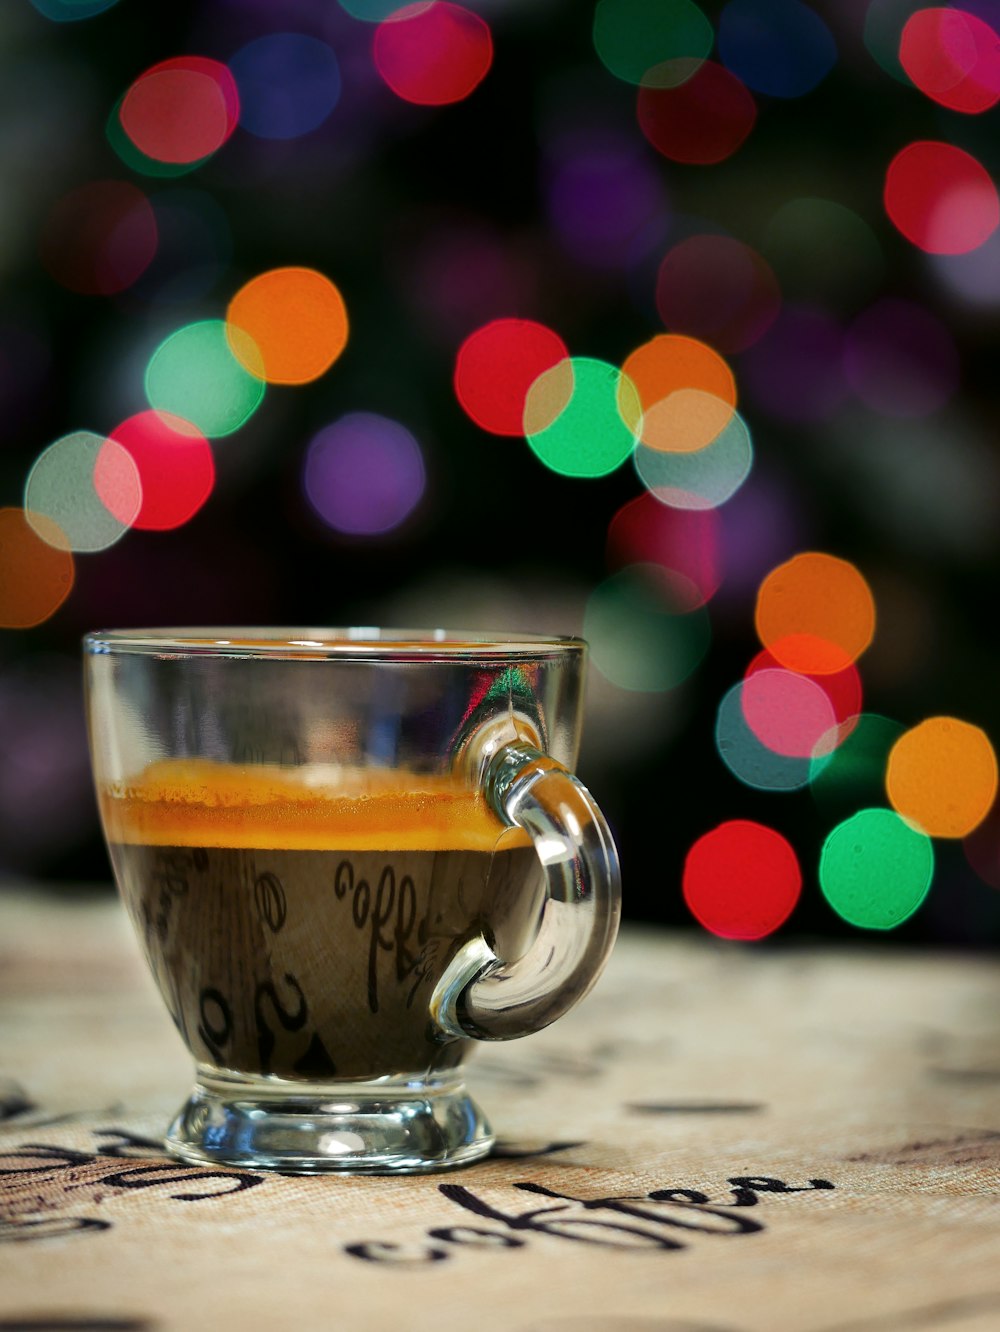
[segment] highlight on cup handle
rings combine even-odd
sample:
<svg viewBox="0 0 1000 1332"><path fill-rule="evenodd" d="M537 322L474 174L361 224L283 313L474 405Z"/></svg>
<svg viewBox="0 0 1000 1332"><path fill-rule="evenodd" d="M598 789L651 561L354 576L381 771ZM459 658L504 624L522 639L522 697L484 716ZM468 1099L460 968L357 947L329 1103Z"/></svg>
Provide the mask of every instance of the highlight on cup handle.
<svg viewBox="0 0 1000 1332"><path fill-rule="evenodd" d="M453 1036L492 1040L512 1039L538 1031L559 1018L588 992L602 972L618 931L621 889L618 854L604 815L584 785L567 769L525 739L499 744L485 764L481 782L488 802L505 824L521 827L529 834L545 875L545 897L538 933L525 955L509 963L497 955L481 933L465 943L456 954L431 996L431 1013L440 1029Z"/></svg>

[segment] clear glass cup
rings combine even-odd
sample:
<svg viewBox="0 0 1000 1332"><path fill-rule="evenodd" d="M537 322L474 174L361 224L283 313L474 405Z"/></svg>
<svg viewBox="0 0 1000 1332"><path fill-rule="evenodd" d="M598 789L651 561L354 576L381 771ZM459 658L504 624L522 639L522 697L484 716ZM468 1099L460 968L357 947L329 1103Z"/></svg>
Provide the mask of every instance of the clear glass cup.
<svg viewBox="0 0 1000 1332"><path fill-rule="evenodd" d="M88 720L100 814L117 883L171 1017L196 1062L196 1086L167 1133L168 1149L184 1160L299 1171L419 1172L474 1161L493 1145L492 1129L464 1086L462 1065L473 1040L503 1040L534 1032L556 1019L590 990L617 935L620 892L617 854L605 818L572 771L579 742L586 645L577 639L364 629L211 629L101 631L85 637Z"/></svg>

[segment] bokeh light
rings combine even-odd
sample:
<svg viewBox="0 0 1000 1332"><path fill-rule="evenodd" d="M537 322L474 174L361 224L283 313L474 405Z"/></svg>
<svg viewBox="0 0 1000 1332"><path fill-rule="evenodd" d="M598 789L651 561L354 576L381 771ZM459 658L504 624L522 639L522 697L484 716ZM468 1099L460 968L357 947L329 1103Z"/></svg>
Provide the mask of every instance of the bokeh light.
<svg viewBox="0 0 1000 1332"><path fill-rule="evenodd" d="M677 593L677 575L669 576L662 567L652 564L631 565L600 582L588 596L584 617L584 636L590 644L592 663L612 683L625 690L656 693L671 690L683 683L701 663L710 643L710 625L704 609L689 610L693 597Z"/></svg>
<svg viewBox="0 0 1000 1332"><path fill-rule="evenodd" d="M665 216L667 203L661 170L640 143L610 136L596 144L581 144L577 150L558 155L545 175L544 182L548 215L568 254L579 262L598 269L625 268L631 260L634 244L645 228Z"/></svg>
<svg viewBox="0 0 1000 1332"><path fill-rule="evenodd" d="M199 158L189 162L177 162L160 160L141 151L127 134L121 119L121 112L127 93L122 95L112 107L106 119L104 129L107 142L120 161L130 170L151 177L168 180L180 177L196 171L208 158Z"/></svg>
<svg viewBox="0 0 1000 1332"><path fill-rule="evenodd" d="M135 185L124 181L100 180L81 186L62 197L50 211L41 231L39 246L42 262L53 278L68 289L85 295L113 295L132 286L152 262L157 249L158 231L154 210L145 194Z"/></svg>
<svg viewBox="0 0 1000 1332"><path fill-rule="evenodd" d="M68 597L73 585L75 573L74 559L66 538L50 520L35 515L31 524L21 508L3 507L0 511L0 628L22 629L33 627L49 619ZM39 530L46 530L46 539L38 535Z"/></svg>
<svg viewBox="0 0 1000 1332"><path fill-rule="evenodd" d="M319 432L310 442L306 454L303 479L304 491L313 509L330 528L348 535L376 536L399 527L414 512L426 489L426 473L421 447L411 432L398 422L371 412L351 412Z"/></svg>
<svg viewBox="0 0 1000 1332"><path fill-rule="evenodd" d="M785 299L792 302L813 302L835 309L845 305L854 308L879 290L885 274L885 262L881 247L870 225L854 210L837 200L812 196L799 196L784 203L775 211L768 224L762 242L762 254L774 271Z"/></svg>
<svg viewBox="0 0 1000 1332"><path fill-rule="evenodd" d="M638 396L642 414L639 438L650 448L681 452L700 450L712 443L732 420L737 399L735 378L729 365L719 353L700 340L680 334L659 334L633 350L622 365L626 393L634 389Z"/></svg>
<svg viewBox="0 0 1000 1332"><path fill-rule="evenodd" d="M500 436L520 436L524 429L525 406L528 393L535 381L545 372L569 357L568 349L558 334L544 325L531 320L505 318L493 320L469 335L459 348L454 371L454 387L459 403L471 419L483 429Z"/></svg>
<svg viewBox="0 0 1000 1332"><path fill-rule="evenodd" d="M158 63L139 76L128 89L121 102L117 115L128 139L146 157L169 164L188 165L200 162L217 152L233 133L239 120L240 106L236 82L227 66L217 61L198 56L180 56Z"/></svg>
<svg viewBox="0 0 1000 1332"><path fill-rule="evenodd" d="M746 718L743 702L744 681L740 681L726 692L718 708L715 727L715 745L720 758L732 775L744 784L756 790L771 792L786 792L804 788L810 782L810 759L780 754L768 747L751 729Z"/></svg>
<svg viewBox="0 0 1000 1332"><path fill-rule="evenodd" d="M682 881L684 899L691 913L705 929L722 938L745 940L761 939L774 932L789 918L801 895L802 877L798 859L789 841L774 829L750 820L734 820L723 823L698 839L689 850L685 862Z"/></svg>
<svg viewBox="0 0 1000 1332"><path fill-rule="evenodd" d="M825 746L831 747L837 736L837 718L829 696L813 678L780 667L756 669L745 677L740 696L744 717L752 733L773 752L787 757L810 758Z"/></svg>
<svg viewBox="0 0 1000 1332"><path fill-rule="evenodd" d="M964 254L980 245L997 229L1000 218L1000 203L994 183L982 164L970 154L952 144L923 140L908 144L892 159L887 171L883 197L887 214L899 231L917 247L932 254Z"/></svg>
<svg viewBox="0 0 1000 1332"><path fill-rule="evenodd" d="M437 106L455 103L468 97L487 75L493 60L493 43L489 25L479 15L447 0L432 0L408 5L394 12L375 29L373 53L378 72L392 91L403 100L421 105Z"/></svg>
<svg viewBox="0 0 1000 1332"><path fill-rule="evenodd" d="M802 755L813 757L829 755L853 731L862 709L863 690L860 672L855 664L851 663L840 671L823 674L810 674L799 670L794 673L818 685L827 698L835 719L834 734L817 738L817 744ZM745 681L758 671L784 669L778 657L768 649L762 649L751 661L744 675ZM824 644L816 644L817 648L822 652ZM794 645L801 648L801 643Z"/></svg>
<svg viewBox="0 0 1000 1332"><path fill-rule="evenodd" d="M676 390L692 388L711 394L735 406L736 402L736 385L732 370L721 355L703 342L691 337L673 334L658 334L631 352L622 366L624 374L636 387L644 412Z"/></svg>
<svg viewBox="0 0 1000 1332"><path fill-rule="evenodd" d="M665 255L657 276L656 305L664 324L675 333L692 335L727 353L743 351L757 341L773 323L781 305L781 294L772 270L760 255L749 246L729 236L699 234L678 242Z"/></svg>
<svg viewBox="0 0 1000 1332"><path fill-rule="evenodd" d="M524 398L524 413L521 432L529 439L551 427L568 407L574 395L576 380L573 359L568 356L541 373L530 386ZM623 388L627 408L630 404L634 412L638 410L633 386L626 381Z"/></svg>
<svg viewBox="0 0 1000 1332"><path fill-rule="evenodd" d="M726 425L708 445L694 450L675 451L640 443L635 451L634 462L636 471L646 488L662 503L683 509L705 509L718 507L735 494L750 472L753 460L753 448L748 428L739 413L732 412ZM662 405L669 410L671 398Z"/></svg>
<svg viewBox="0 0 1000 1332"><path fill-rule="evenodd" d="M287 267L264 272L245 284L233 298L227 310L226 325L231 351L239 363L251 374L271 383L300 384L312 381L325 372L341 354L348 340L348 315L339 289L326 276L310 268Z"/></svg>
<svg viewBox="0 0 1000 1332"><path fill-rule="evenodd" d="M341 94L341 77L336 55L328 44L308 34L295 32L272 32L243 46L229 61L229 69L236 82L240 104L239 121L242 128L261 139L288 140L310 133L324 123L337 105Z"/></svg>
<svg viewBox="0 0 1000 1332"><path fill-rule="evenodd" d="M647 492L626 503L614 515L608 528L607 559L612 570L634 564L656 564L664 570L681 610L691 610L708 603L720 585L719 518L714 510L687 510L668 507Z"/></svg>
<svg viewBox="0 0 1000 1332"><path fill-rule="evenodd" d="M934 274L946 293L966 305L975 308L991 310L1000 305L1000 227L979 246L963 255L931 255L928 260Z"/></svg>
<svg viewBox="0 0 1000 1332"><path fill-rule="evenodd" d="M974 14L955 6L920 9L909 17L902 31L899 54L900 64L916 86L929 97L948 109L969 114L980 114L996 104L1000 96L1000 39L992 26Z"/></svg>
<svg viewBox="0 0 1000 1332"><path fill-rule="evenodd" d="M713 444L734 421L735 413L730 403L696 388L683 388L670 393L666 398L654 403L644 412L640 425L640 442L650 449L673 454L686 454L698 452Z"/></svg>
<svg viewBox="0 0 1000 1332"><path fill-rule="evenodd" d="M723 9L718 23L718 47L721 61L752 90L772 97L797 99L819 85L837 62L837 48L829 29L814 9L796 0L730 0Z"/></svg>
<svg viewBox="0 0 1000 1332"><path fill-rule="evenodd" d="M886 768L886 791L894 810L932 837L961 838L972 832L986 817L997 794L998 775L996 755L988 736L978 727L953 717L941 716L928 719L902 734L892 747Z"/></svg>
<svg viewBox="0 0 1000 1332"><path fill-rule="evenodd" d="M25 517L42 540L53 538L65 548L78 552L91 552L106 549L122 537L138 516L142 500L142 486L138 467L125 449L92 432L76 431L47 446L35 461L26 479L24 497ZM99 457L102 461L102 492L96 488L95 471ZM113 495L115 499L110 507L104 500L104 495Z"/></svg>
<svg viewBox="0 0 1000 1332"><path fill-rule="evenodd" d="M810 790L818 805L825 810L845 812L882 801L885 794L885 772L890 750L905 728L900 723L876 713L862 713L856 719L846 735L841 732L840 743L831 752L822 752L814 758L810 773ZM837 679L833 676L819 679Z"/></svg>
<svg viewBox="0 0 1000 1332"><path fill-rule="evenodd" d="M875 630L875 606L871 591L861 572L849 561L821 552L803 552L771 571L759 587L754 621L760 641L786 667L808 674L825 674L841 671L858 658L870 644Z"/></svg>
<svg viewBox="0 0 1000 1332"><path fill-rule="evenodd" d="M29 0L34 8L45 17L53 21L62 23L75 22L91 18L111 8L118 3L118 0Z"/></svg>
<svg viewBox="0 0 1000 1332"><path fill-rule="evenodd" d="M96 493L110 513L120 521L124 521L123 505L128 502L128 490L123 490L119 457L121 450L126 451L137 471L141 487L141 503L130 524L138 529L160 531L175 529L190 520L209 498L215 482L215 465L208 441L188 421L171 414L154 410L138 413L121 422L111 433L97 460L94 479Z"/></svg>
<svg viewBox="0 0 1000 1332"><path fill-rule="evenodd" d="M251 340L221 320L205 320L179 328L161 343L149 361L145 378L146 395L154 410L188 421L203 435L213 438L225 436L240 428L260 405L264 394L263 361ZM240 345L240 358L234 354L233 345ZM254 366L253 373L245 368L248 364Z"/></svg>
<svg viewBox="0 0 1000 1332"><path fill-rule="evenodd" d="M723 66L707 60L702 63L682 59L665 62L650 69L638 94L637 112L640 128L653 147L671 161L688 164L709 165L721 162L735 153L750 134L756 119L756 104L743 83Z"/></svg>
<svg viewBox="0 0 1000 1332"><path fill-rule="evenodd" d="M531 449L548 468L563 475L577 477L599 477L616 470L633 451L636 439L634 429L641 415L638 393L621 371L603 360L575 356L543 373L531 387L525 401L525 434ZM566 403L554 418L551 407Z"/></svg>
<svg viewBox="0 0 1000 1332"><path fill-rule="evenodd" d="M891 810L881 808L866 808L839 824L830 833L822 848L819 869L820 886L828 903L840 917L859 928L889 930L905 922L920 906L928 893L934 872L934 855L931 840Z"/></svg>
<svg viewBox="0 0 1000 1332"><path fill-rule="evenodd" d="M370 23L379 23L401 8L399 0L337 0L341 8L353 18Z"/></svg>
<svg viewBox="0 0 1000 1332"><path fill-rule="evenodd" d="M928 415L943 406L958 388L960 368L959 355L953 336L947 326L915 302L886 297L872 305L855 319L846 333L844 356L846 376L853 390L865 404L880 414L908 418Z"/></svg>
<svg viewBox="0 0 1000 1332"><path fill-rule="evenodd" d="M817 423L834 419L849 392L843 364L844 332L835 316L822 308L808 305L786 305L769 331L746 354L741 363L741 382L747 394L759 407L778 420L796 423Z"/></svg>
<svg viewBox="0 0 1000 1332"><path fill-rule="evenodd" d="M672 0L668 5L661 0L598 0L594 13L593 42L599 59L614 76L625 82L639 85L651 66L684 56L700 61L710 53L714 38L713 27L700 8L691 0Z"/></svg>

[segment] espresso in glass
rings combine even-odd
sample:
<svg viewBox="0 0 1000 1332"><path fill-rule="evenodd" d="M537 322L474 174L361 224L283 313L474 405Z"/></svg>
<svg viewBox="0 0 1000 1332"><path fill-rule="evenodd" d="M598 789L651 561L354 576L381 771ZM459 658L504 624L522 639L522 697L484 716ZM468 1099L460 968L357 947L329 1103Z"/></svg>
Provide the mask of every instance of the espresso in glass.
<svg viewBox="0 0 1000 1332"><path fill-rule="evenodd" d="M572 771L579 746L586 645L575 639L411 629L234 627L99 631L84 639L87 710L95 785L116 880L170 1014L195 1062L193 1086L163 1136L168 1150L185 1161L296 1172L412 1172L465 1166L489 1153L495 1138L489 1121L465 1086L463 1064L471 1043L519 1038L546 1027L572 1008L598 979L617 932L621 882L613 839L598 804Z"/></svg>
<svg viewBox="0 0 1000 1332"><path fill-rule="evenodd" d="M530 944L544 894L543 872L525 831L503 826L479 792L444 778L373 769L303 773L275 767L169 760L151 766L136 780L100 791L102 813L119 888L172 1019L197 1060L212 1069L314 1083L342 1079L362 1081L386 1075L422 1077L460 1066L472 1041L446 1037L430 1015L429 999L459 947L481 932L503 956L520 956Z"/></svg>

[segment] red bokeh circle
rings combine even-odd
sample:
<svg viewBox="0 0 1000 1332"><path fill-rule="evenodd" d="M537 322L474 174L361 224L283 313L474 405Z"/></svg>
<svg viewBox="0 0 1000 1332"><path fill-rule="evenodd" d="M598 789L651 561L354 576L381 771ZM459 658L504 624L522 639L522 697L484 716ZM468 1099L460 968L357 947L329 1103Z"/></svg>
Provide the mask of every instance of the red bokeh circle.
<svg viewBox="0 0 1000 1332"><path fill-rule="evenodd" d="M126 181L101 180L88 183L64 195L52 208L42 229L39 245L41 259L51 276L68 290L87 295L112 295L127 289L139 278L154 258L158 243L158 230L153 207L141 189Z"/></svg>
<svg viewBox="0 0 1000 1332"><path fill-rule="evenodd" d="M460 404L473 421L484 429L497 435L516 436L523 434L525 403L529 389L539 376L570 356L565 343L554 331L534 321L503 317L488 323L471 334L460 347L456 360L454 387Z"/></svg>
<svg viewBox="0 0 1000 1332"><path fill-rule="evenodd" d="M899 56L901 65L915 85L927 96L948 109L967 114L981 114L1000 101L1000 39L992 26L974 14L958 8L936 7L917 10L908 19L901 34Z"/></svg>
<svg viewBox="0 0 1000 1332"><path fill-rule="evenodd" d="M704 605L714 596L721 582L720 517L715 509L682 509L663 504L652 494L646 492L621 507L612 519L608 529L607 558L611 568L616 569L638 564L659 566L665 570L668 582L681 610L687 612Z"/></svg>
<svg viewBox="0 0 1000 1332"><path fill-rule="evenodd" d="M671 77L668 68L693 62L671 61L652 69L647 76L648 82L638 91L637 112L640 128L651 144L664 156L679 163L714 164L731 156L747 138L756 120L756 103L744 83L728 69L712 61L703 61L683 82L674 82L684 70Z"/></svg>
<svg viewBox="0 0 1000 1332"><path fill-rule="evenodd" d="M111 432L109 438L127 450L136 464L142 488L142 504L131 522L131 527L147 530L169 530L183 525L201 508L211 493L215 478L214 460L208 440L187 421L167 413L149 410L128 418ZM104 473L99 453L95 471L95 489L108 510L116 516L117 492L110 484L112 473L108 471L109 485L102 480Z"/></svg>
<svg viewBox="0 0 1000 1332"><path fill-rule="evenodd" d="M924 251L937 254L964 254L978 248L1000 224L1000 203L995 185L986 169L970 154L950 144L934 141L915 141L901 150L888 166L883 197L886 211L891 221L907 239Z"/></svg>
<svg viewBox="0 0 1000 1332"><path fill-rule="evenodd" d="M773 829L749 820L734 820L723 823L697 840L687 854L683 872L683 895L688 908L703 927L719 937L746 940L760 939L772 933L786 921L801 896L802 875L796 854L787 839Z"/></svg>
<svg viewBox="0 0 1000 1332"><path fill-rule="evenodd" d="M144 71L131 85L123 98L118 114L124 132L139 151L151 159L177 165L186 165L201 161L218 150L234 132L239 118L239 96L235 79L226 64L201 56L179 56L159 63Z"/></svg>
<svg viewBox="0 0 1000 1332"><path fill-rule="evenodd" d="M433 0L404 6L379 24L375 31L373 52L375 64L383 80L401 99L420 105L437 106L451 104L465 99L485 77L492 63L493 45L489 25L478 15L448 0Z"/></svg>
<svg viewBox="0 0 1000 1332"><path fill-rule="evenodd" d="M764 259L746 244L727 236L703 234L682 239L667 252L657 273L656 306L667 329L695 337L726 353L742 352L758 341L774 322L781 307L781 294L776 277Z"/></svg>
<svg viewBox="0 0 1000 1332"><path fill-rule="evenodd" d="M855 663L850 662L841 669L826 673L803 671L781 659L783 652L794 660L796 647L804 657L811 647L818 657L823 651L822 641L813 636L801 635L789 643L790 652L785 652L785 640L778 639L775 644L776 653L764 648L756 654L744 673L744 679L748 679L758 671L785 669L805 677L820 687L829 699L840 732L833 743L838 745L852 732L863 707L863 689L861 675ZM814 640L810 646L810 637Z"/></svg>

